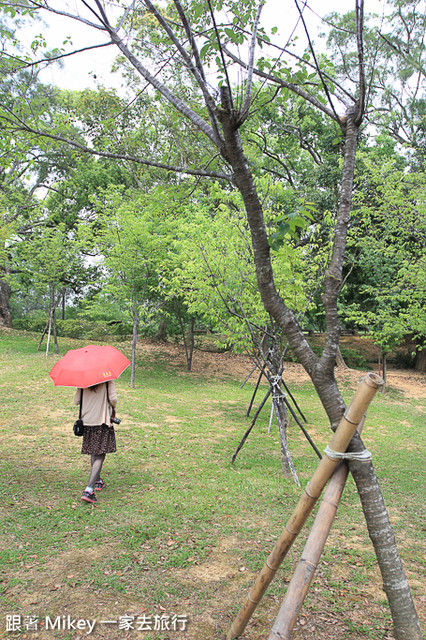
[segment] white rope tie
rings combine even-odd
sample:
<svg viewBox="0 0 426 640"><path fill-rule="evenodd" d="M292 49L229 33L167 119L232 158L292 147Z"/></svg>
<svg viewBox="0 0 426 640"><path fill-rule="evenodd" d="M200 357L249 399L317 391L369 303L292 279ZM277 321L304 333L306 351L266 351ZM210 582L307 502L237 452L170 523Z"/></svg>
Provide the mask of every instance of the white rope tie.
<svg viewBox="0 0 426 640"><path fill-rule="evenodd" d="M372 459L372 453L366 449L360 452L338 452L333 450L327 445L323 452L330 458L333 459L341 459L361 461L368 461Z"/></svg>
<svg viewBox="0 0 426 640"><path fill-rule="evenodd" d="M282 379L280 375L275 375L277 376L272 376L270 379L270 384L272 391L272 399L275 400L279 400L286 397L286 395L282 390L280 386L281 381Z"/></svg>

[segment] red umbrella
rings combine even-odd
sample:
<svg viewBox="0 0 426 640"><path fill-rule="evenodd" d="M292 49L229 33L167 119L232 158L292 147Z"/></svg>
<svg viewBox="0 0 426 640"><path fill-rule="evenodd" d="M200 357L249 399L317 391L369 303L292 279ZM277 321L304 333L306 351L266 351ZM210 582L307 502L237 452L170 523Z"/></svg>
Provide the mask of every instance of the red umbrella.
<svg viewBox="0 0 426 640"><path fill-rule="evenodd" d="M55 364L49 374L55 386L61 386L87 388L96 384L104 382L118 378L123 371L129 366L130 362L119 350L112 346L89 345L82 348L70 350Z"/></svg>

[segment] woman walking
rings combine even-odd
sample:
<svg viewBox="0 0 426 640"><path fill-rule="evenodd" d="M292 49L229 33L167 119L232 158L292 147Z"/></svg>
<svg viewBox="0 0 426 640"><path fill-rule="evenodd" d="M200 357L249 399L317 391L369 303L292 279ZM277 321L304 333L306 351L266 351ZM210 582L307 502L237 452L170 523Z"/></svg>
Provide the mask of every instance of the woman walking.
<svg viewBox="0 0 426 640"><path fill-rule="evenodd" d="M97 503L95 490L99 491L104 488L105 484L100 474L107 453L116 452L116 444L114 427L111 421L115 414L115 409L117 402L117 395L114 380L99 384L82 389L78 388L74 396L74 402L77 406L82 402L81 418L84 425L84 430L81 454L91 455L91 470L87 486L82 495L81 500L91 503Z"/></svg>

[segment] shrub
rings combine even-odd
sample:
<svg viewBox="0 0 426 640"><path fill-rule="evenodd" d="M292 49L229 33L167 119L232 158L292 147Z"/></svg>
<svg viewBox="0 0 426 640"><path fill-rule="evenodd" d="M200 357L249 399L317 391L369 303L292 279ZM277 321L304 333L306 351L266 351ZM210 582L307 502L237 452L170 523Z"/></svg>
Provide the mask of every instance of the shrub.
<svg viewBox="0 0 426 640"><path fill-rule="evenodd" d="M348 367L358 369L367 369L368 364L366 357L358 351L354 349L345 347L341 347L340 350L343 358ZM315 342L311 342L310 346L316 355L319 356L321 355L323 347L321 344ZM298 362L298 360L295 356L291 349L287 349L285 361L289 362Z"/></svg>
<svg viewBox="0 0 426 640"><path fill-rule="evenodd" d="M64 320L57 320L57 325L58 335L71 338L84 339L96 341L102 341L111 336L117 337L118 336L122 337L131 334L132 328L129 324L118 322L110 323L103 321L92 321L79 317L81 318L72 318Z"/></svg>
<svg viewBox="0 0 426 640"><path fill-rule="evenodd" d="M397 351L393 360L394 365L398 368L403 369L407 369L414 368L415 364L415 355L409 352Z"/></svg>
<svg viewBox="0 0 426 640"><path fill-rule="evenodd" d="M48 317L45 311L39 310L33 310L26 313L22 318L13 318L13 325L15 329L19 330L23 330L35 332L42 332L46 326L48 321Z"/></svg>
<svg viewBox="0 0 426 640"><path fill-rule="evenodd" d="M366 357L358 351L354 349L345 347L341 347L340 350L343 358L345 362L350 368L361 369L367 369L368 364Z"/></svg>

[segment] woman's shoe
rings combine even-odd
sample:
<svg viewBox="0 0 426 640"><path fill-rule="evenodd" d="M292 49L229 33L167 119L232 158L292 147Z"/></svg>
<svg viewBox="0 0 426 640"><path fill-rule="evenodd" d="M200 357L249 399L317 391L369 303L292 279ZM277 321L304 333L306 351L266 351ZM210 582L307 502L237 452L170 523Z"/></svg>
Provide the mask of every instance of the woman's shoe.
<svg viewBox="0 0 426 640"><path fill-rule="evenodd" d="M106 486L104 481L102 480L104 479L101 479L94 484L94 489L98 491L101 491Z"/></svg>
<svg viewBox="0 0 426 640"><path fill-rule="evenodd" d="M94 493L95 492L89 493L90 492L85 490L82 495L81 499L84 501L91 503L96 503L97 501L97 499Z"/></svg>

